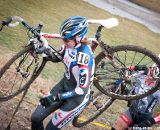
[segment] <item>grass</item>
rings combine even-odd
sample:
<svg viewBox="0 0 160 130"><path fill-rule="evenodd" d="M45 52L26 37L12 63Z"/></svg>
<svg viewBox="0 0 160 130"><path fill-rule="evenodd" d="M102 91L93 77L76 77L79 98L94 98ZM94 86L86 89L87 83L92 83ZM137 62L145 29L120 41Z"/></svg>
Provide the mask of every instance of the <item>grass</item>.
<svg viewBox="0 0 160 130"><path fill-rule="evenodd" d="M11 0L13 1L7 0L0 0L0 6L1 4L0 13L0 20L2 20L8 16L12 16L16 15L20 16L27 21L32 25L35 25L42 21L44 24L43 32L55 33L59 33L59 28L61 23L67 18L71 16L77 15L81 15L86 17L89 19L104 19L112 17L118 18L120 25L112 29L103 29L102 39L106 42L111 45L130 44L138 45L152 50L158 55L160 48L160 34L154 33L149 30L144 26L140 24L118 16L114 16L107 12L101 9L99 9L81 0L41 0ZM20 50L22 46L26 44L28 38L26 32L27 32L22 25L14 28L9 28L5 27L3 31L0 34L0 54L4 54L10 52L16 52ZM44 85L40 83L35 85L39 87L38 85L41 84L40 86L48 87L45 83L48 79L54 80L56 83L63 75L64 65L61 63L56 64L50 63L45 66L45 67L40 77L44 79ZM93 37L98 26L90 25L88 35ZM62 45L60 42L54 40L50 40L50 43L58 48ZM28 94L32 97L34 97L32 91ZM110 119L113 120L115 119Z"/></svg>

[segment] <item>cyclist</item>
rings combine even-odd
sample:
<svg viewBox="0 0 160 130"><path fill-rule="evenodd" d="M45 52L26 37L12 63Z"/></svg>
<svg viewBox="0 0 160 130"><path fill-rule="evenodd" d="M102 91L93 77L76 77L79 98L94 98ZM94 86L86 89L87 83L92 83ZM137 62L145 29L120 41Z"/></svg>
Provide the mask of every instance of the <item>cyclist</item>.
<svg viewBox="0 0 160 130"><path fill-rule="evenodd" d="M145 127L145 129L150 129L149 126L150 128L153 124L160 123L160 110L158 113L154 118L153 115L153 109L155 106L156 105L160 105L160 90L157 90L156 92L144 98L137 100L131 101L131 103L128 110L118 118L112 128L112 130L125 130L129 128L139 130L144 129L141 127ZM151 68L147 68L146 66L132 66L128 68L134 71L137 71L137 73L143 70L146 73L136 76L136 81L135 88L133 92L136 94L142 93L146 90L149 89L155 85L155 78L157 79L160 75L160 71L158 67L154 64ZM159 56L160 58L160 55Z"/></svg>
<svg viewBox="0 0 160 130"><path fill-rule="evenodd" d="M43 121L46 117L52 113L53 113L52 119L49 122L46 127L46 130L59 130L64 126L82 111L86 106L89 100L90 96L90 89L93 78L94 70L94 59L92 51L90 46L86 43L81 43L82 39L86 38L86 34L88 29L88 26L86 22L86 18L81 16L74 16L76 17L71 17L64 21L61 25L60 29L60 33L64 43L59 52L63 58L63 61L65 65L65 71L64 76L60 82L55 86L51 90L48 95L40 99L40 103L37 107L35 111L33 113L31 119L31 124L32 130L44 130ZM60 62L61 60L53 54L52 56L48 57L52 62Z"/></svg>

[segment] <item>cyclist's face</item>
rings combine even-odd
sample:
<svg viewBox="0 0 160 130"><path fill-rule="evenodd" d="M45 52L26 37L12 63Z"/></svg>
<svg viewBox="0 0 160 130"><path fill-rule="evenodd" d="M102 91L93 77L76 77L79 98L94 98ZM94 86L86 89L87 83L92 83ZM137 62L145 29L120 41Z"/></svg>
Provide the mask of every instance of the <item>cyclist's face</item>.
<svg viewBox="0 0 160 130"><path fill-rule="evenodd" d="M75 44L74 40L63 39L63 41L67 48L69 48L73 49L75 47L76 43Z"/></svg>

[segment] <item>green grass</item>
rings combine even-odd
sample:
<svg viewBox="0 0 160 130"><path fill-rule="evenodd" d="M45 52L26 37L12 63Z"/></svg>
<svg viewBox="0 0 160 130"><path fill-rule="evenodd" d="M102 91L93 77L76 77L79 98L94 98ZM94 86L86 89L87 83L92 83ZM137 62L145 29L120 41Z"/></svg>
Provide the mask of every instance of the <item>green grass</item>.
<svg viewBox="0 0 160 130"><path fill-rule="evenodd" d="M57 81L63 77L63 75L64 69L62 68L64 68L62 63L55 63L57 64L53 63L49 63L51 64L47 64L43 70L41 75L43 76L41 77L46 79L49 78L55 80L53 81Z"/></svg>
<svg viewBox="0 0 160 130"><path fill-rule="evenodd" d="M116 16L114 16L109 13L95 7L81 0L23 0L0 0L0 6L1 4L0 13L0 20L2 20L8 16L12 16L16 15L20 16L30 23L31 25L35 25L42 21L44 25L43 31L51 33L59 33L59 27L63 21L67 18L71 16L77 15L81 15L86 17L89 19L104 19L112 17L118 18L120 25L112 29L103 29L102 39L106 42L111 45L129 44L133 44L148 48L158 54L160 49L160 34L157 34L150 31L144 26L138 23ZM21 24L20 26L13 28L9 28L5 27L3 31L0 34L0 54L11 52L16 52L20 50L22 46L26 44L28 39L27 32ZM48 63L42 72L41 77L47 81L47 79L53 79L56 83L63 76L64 66L62 63L55 64L51 63ZM90 25L88 35L93 37L98 26ZM50 43L58 48L63 44L55 40L50 40ZM37 99L37 94L33 94L32 92L29 92L29 96L33 97L33 99ZM112 112L117 111L117 108L118 104L112 107L115 109L111 109ZM114 116L109 115L112 121L114 120ZM48 86L43 85L47 88ZM119 113L115 115L116 117ZM40 87L37 85L36 83L37 87ZM100 48L97 49L100 50Z"/></svg>

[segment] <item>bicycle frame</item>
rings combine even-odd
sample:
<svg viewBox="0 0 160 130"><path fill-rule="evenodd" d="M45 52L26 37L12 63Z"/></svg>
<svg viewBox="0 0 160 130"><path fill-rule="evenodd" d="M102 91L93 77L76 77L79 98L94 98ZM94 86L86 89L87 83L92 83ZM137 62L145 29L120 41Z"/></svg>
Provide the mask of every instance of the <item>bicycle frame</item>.
<svg viewBox="0 0 160 130"><path fill-rule="evenodd" d="M42 43L43 45L43 47L38 49L39 53L43 53L47 48L52 50L58 58L62 59L62 58L59 54L57 50L50 46L47 41L46 38L53 39L62 39L59 34L53 34L45 33L41 33L41 30L43 26L44 25L40 24L36 27L33 27L31 26L20 17L18 16L11 16L13 17L8 17L6 20L2 21L2 25L1 29L4 27L2 26L14 27L21 23L33 34L34 34L34 37L36 37L38 41ZM112 28L118 25L119 23L117 19L115 18L111 18L107 19L103 19L99 20L93 19L86 20L86 23L89 24L97 24L101 25L99 26L95 36L95 38L88 38L88 40L84 42L90 43L90 41L99 44L102 49L107 57L111 60L113 59L111 55L110 55L108 50L109 50L110 47L102 42L100 36L101 38L101 31L103 27L107 28L108 29ZM35 49L37 49L36 45L34 45ZM46 56L45 54L44 57Z"/></svg>

